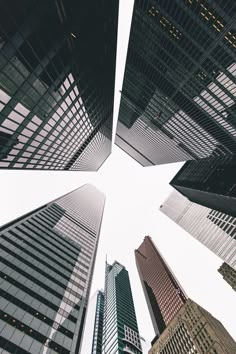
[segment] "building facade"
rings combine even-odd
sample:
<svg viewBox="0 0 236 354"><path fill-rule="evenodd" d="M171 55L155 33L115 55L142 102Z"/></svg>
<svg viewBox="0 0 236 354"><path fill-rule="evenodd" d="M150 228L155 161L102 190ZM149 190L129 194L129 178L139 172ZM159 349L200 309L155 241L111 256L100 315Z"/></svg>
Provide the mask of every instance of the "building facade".
<svg viewBox="0 0 236 354"><path fill-rule="evenodd" d="M103 331L103 327L104 307L104 294L102 291L98 291L97 296L96 306L95 313L95 317L93 334L93 338L92 349L91 354L102 354L102 347Z"/></svg>
<svg viewBox="0 0 236 354"><path fill-rule="evenodd" d="M226 263L224 262L218 270L218 272L222 275L224 280L231 286L234 291L236 291L236 270L231 267Z"/></svg>
<svg viewBox="0 0 236 354"><path fill-rule="evenodd" d="M236 351L236 343L226 330L222 324L208 312L200 306L190 299L188 299L168 326L161 336L153 345L148 354L161 354L184 353L202 354L206 353L213 354L234 354Z"/></svg>
<svg viewBox="0 0 236 354"><path fill-rule="evenodd" d="M135 252L136 263L143 289L153 325L156 336L159 337L176 314L186 301L187 297L168 265L154 244L150 236L146 236L143 242Z"/></svg>
<svg viewBox="0 0 236 354"><path fill-rule="evenodd" d="M102 354L133 354L142 354L141 342L140 339L137 322L128 272L123 265L115 261L112 265L106 264L104 299L103 335Z"/></svg>
<svg viewBox="0 0 236 354"><path fill-rule="evenodd" d="M84 323L94 266L105 201L105 196L92 185L85 185L1 227L0 231L1 263L1 281L0 290L1 294L0 343L1 353L57 353L67 354L80 352L80 346L83 334Z"/></svg>
<svg viewBox="0 0 236 354"><path fill-rule="evenodd" d="M116 144L144 166L190 160L198 160L212 156L217 148L222 155L236 154L235 96L236 92L236 73L235 50L236 45L235 26L235 18L236 6L234 0L212 2L204 0L167 1L161 0L136 0L134 6L124 79L123 83L116 138Z"/></svg>
<svg viewBox="0 0 236 354"><path fill-rule="evenodd" d="M196 239L213 252L235 270L236 270L236 218L194 203L189 200L181 194L174 190L160 208L161 211Z"/></svg>
<svg viewBox="0 0 236 354"><path fill-rule="evenodd" d="M236 217L236 185L235 181L236 159L235 155L229 155L225 154L224 156L219 156L215 158L205 159L198 161L189 161L183 166L170 183L173 187L193 202L219 211Z"/></svg>
<svg viewBox="0 0 236 354"><path fill-rule="evenodd" d="M1 5L0 24L0 168L64 170L97 170L109 155L111 151L111 145L113 110L118 13L119 0L106 1L99 0L94 3L74 0L67 1L63 0L24 0L23 4L16 0L10 1L3 0Z"/></svg>

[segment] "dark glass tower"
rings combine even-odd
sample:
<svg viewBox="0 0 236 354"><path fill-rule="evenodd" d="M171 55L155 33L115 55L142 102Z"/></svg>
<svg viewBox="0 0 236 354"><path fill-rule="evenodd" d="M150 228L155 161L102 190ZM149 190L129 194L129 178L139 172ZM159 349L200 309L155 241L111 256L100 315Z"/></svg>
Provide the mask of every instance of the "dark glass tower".
<svg viewBox="0 0 236 354"><path fill-rule="evenodd" d="M140 338L137 323L131 288L130 285L129 276L128 272L123 265L115 261L112 265L106 264L105 288L104 293L105 298L104 305L103 332L103 336L102 353L105 354L111 353L118 354L142 354Z"/></svg>
<svg viewBox="0 0 236 354"><path fill-rule="evenodd" d="M34 0L12 1L2 0L1 4L0 21L0 168L46 169L61 170L97 170L111 152L111 145L117 32L118 10L119 0L99 0L94 2L78 0Z"/></svg>
<svg viewBox="0 0 236 354"><path fill-rule="evenodd" d="M59 353L64 354L79 353L92 277L103 213L105 198L103 194L90 184L84 186L37 209L0 228L1 268L0 276L1 280L0 289L1 298L0 305L0 351L5 353Z"/></svg>
<svg viewBox="0 0 236 354"><path fill-rule="evenodd" d="M124 150L141 164L145 166L181 161L202 159L214 155L216 149L222 154L236 154L236 119L235 115L236 71L235 51L236 45L235 25L236 3L232 0L227 1L187 0L182 1L172 0L136 0L135 2L121 99L116 139L116 144Z"/></svg>
<svg viewBox="0 0 236 354"><path fill-rule="evenodd" d="M200 161L189 161L183 166L170 183L173 187L193 202L200 204L206 207L214 209L229 215L236 216L236 183L235 179L236 163L236 157L232 155L225 155L223 156L219 156L213 159L204 159Z"/></svg>
<svg viewBox="0 0 236 354"><path fill-rule="evenodd" d="M155 332L158 338L186 301L186 295L164 259L149 236L146 236L143 242L135 252L136 263L143 289Z"/></svg>
<svg viewBox="0 0 236 354"><path fill-rule="evenodd" d="M104 306L104 294L102 291L98 291L97 296L95 315L94 327L93 336L92 349L91 354L102 354L102 346L103 330L103 326Z"/></svg>

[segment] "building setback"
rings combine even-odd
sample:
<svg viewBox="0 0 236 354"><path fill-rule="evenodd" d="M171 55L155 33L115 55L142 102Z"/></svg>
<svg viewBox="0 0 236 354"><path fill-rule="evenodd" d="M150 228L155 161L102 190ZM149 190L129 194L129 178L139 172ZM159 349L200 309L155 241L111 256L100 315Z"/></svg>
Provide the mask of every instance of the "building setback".
<svg viewBox="0 0 236 354"><path fill-rule="evenodd" d="M87 184L5 225L0 228L1 268L0 276L1 280L0 290L1 296L0 309L0 347L4 353L48 353L59 353L64 354L79 353L92 277L105 201L105 196L93 186Z"/></svg>
<svg viewBox="0 0 236 354"><path fill-rule="evenodd" d="M16 0L10 1L3 0L1 4L0 25L0 168L63 170L97 170L109 155L111 150L116 51L119 0L99 0L94 2L77 0L24 0L23 3Z"/></svg>
<svg viewBox="0 0 236 354"><path fill-rule="evenodd" d="M140 339L131 289L128 272L123 265L115 261L112 265L106 264L105 286L104 295L104 306L103 329L103 335L102 354L133 354L142 354L142 351Z"/></svg>
<svg viewBox="0 0 236 354"><path fill-rule="evenodd" d="M213 2L202 0L188 0L184 1L172 0L146 0L136 0L134 6L124 79L123 83L116 138L116 144L144 166L154 165L179 161L197 160L217 155L216 150L222 155L236 154L235 94L236 90L236 73L235 50L236 45L235 22L236 5L234 0Z"/></svg>
<svg viewBox="0 0 236 354"><path fill-rule="evenodd" d="M222 275L224 280L231 286L234 291L236 291L236 270L231 267L226 263L224 262L218 270L218 272Z"/></svg>
<svg viewBox="0 0 236 354"><path fill-rule="evenodd" d="M225 154L224 156L219 156L215 158L205 159L198 161L188 161L175 176L170 183L173 187L185 196L191 201L207 207L236 217L236 185L235 181L236 161L236 155L229 155Z"/></svg>
<svg viewBox="0 0 236 354"><path fill-rule="evenodd" d="M160 208L161 211L186 231L209 249L234 269L236 271L236 218L191 202L181 194L174 190Z"/></svg>
<svg viewBox="0 0 236 354"><path fill-rule="evenodd" d="M222 354L234 354L236 351L236 343L226 330L222 324L208 312L200 306L190 299L188 299L168 326L161 336L153 345L148 354L161 354L184 353L190 353L197 354L201 353Z"/></svg>
<svg viewBox="0 0 236 354"><path fill-rule="evenodd" d="M143 242L135 252L136 263L146 300L156 336L159 337L176 314L186 301L187 297L171 270L154 244L150 236L146 236Z"/></svg>

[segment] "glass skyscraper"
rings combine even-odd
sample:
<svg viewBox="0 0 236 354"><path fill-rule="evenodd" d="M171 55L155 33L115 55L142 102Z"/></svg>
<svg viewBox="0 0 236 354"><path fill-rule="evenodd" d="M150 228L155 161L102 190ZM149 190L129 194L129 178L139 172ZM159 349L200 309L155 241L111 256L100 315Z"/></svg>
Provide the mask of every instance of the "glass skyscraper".
<svg viewBox="0 0 236 354"><path fill-rule="evenodd" d="M103 327L104 307L104 294L101 290L97 292L97 297L95 313L95 317L93 335L92 349L91 354L102 354L102 345L103 331Z"/></svg>
<svg viewBox="0 0 236 354"><path fill-rule="evenodd" d="M105 196L93 186L87 184L1 227L0 231L1 263L1 280L0 291L1 295L0 308L0 343L1 353L18 353L22 354L31 353L56 353L67 354L80 352L80 346L83 333L84 322L94 266L105 201Z"/></svg>
<svg viewBox="0 0 236 354"><path fill-rule="evenodd" d="M102 354L142 354L140 338L137 323L131 288L130 285L129 276L128 272L123 265L115 261L112 265L106 264L105 286L104 295L104 305L103 328Z"/></svg>
<svg viewBox="0 0 236 354"><path fill-rule="evenodd" d="M173 187L193 202L197 203L206 207L217 210L223 213L232 215L236 217L236 185L235 181L236 161L235 155L230 155L226 154L223 156L218 155L217 157L208 159L203 159L199 161L188 161L173 178L170 183Z"/></svg>
<svg viewBox="0 0 236 354"><path fill-rule="evenodd" d="M168 265L154 244L150 236L146 236L139 248L135 250L135 255L136 263L143 289L153 325L156 336L159 337L176 314L186 301L187 297Z"/></svg>
<svg viewBox="0 0 236 354"><path fill-rule="evenodd" d="M111 151L111 145L113 110L118 13L119 0L99 0L94 2L75 0L38 0L10 1L5 0L1 2L0 23L0 168L63 170L97 170L109 155Z"/></svg>
<svg viewBox="0 0 236 354"><path fill-rule="evenodd" d="M150 237L146 236L143 242L135 252L136 261L140 277L156 334L152 342L152 347L149 351L149 354L175 354L184 353L201 354L205 353L218 354L234 354L236 349L236 343L221 323L207 311L185 295L174 275L170 269L162 255L158 251Z"/></svg>
<svg viewBox="0 0 236 354"><path fill-rule="evenodd" d="M236 218L212 209L193 203L181 194L174 190L160 208L161 211L186 231L213 252L235 270L236 270Z"/></svg>
<svg viewBox="0 0 236 354"><path fill-rule="evenodd" d="M235 23L236 4L234 0L225 1L191 0L180 1L174 0L135 0L126 65L121 98L116 138L116 144L144 166L154 165L179 161L197 160L213 156L218 153L231 155L236 153L235 97L236 93L236 71L235 50L236 46Z"/></svg>

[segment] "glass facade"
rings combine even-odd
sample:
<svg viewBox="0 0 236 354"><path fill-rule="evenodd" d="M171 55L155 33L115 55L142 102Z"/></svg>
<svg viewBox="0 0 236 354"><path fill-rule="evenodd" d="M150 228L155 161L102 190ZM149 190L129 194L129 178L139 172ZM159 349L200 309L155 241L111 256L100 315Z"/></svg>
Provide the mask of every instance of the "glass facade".
<svg viewBox="0 0 236 354"><path fill-rule="evenodd" d="M181 161L202 159L212 156L216 148L220 148L221 154L236 154L235 98L236 94L236 65L235 58L236 36L235 18L236 6L234 0L213 2L205 0L186 0L182 1L172 0L135 0L133 16L120 106L116 139L116 144L124 150L140 163L145 166Z"/></svg>
<svg viewBox="0 0 236 354"><path fill-rule="evenodd" d="M163 257L157 249L152 240L149 236L146 236L143 242L135 252L136 263L145 296L151 317L155 333L158 338L163 331L164 331L166 327L175 316L176 314L183 305L187 298L183 290L172 272Z"/></svg>
<svg viewBox="0 0 236 354"><path fill-rule="evenodd" d="M94 325L93 338L92 349L91 354L102 354L102 346L103 330L103 326L104 306L104 294L102 291L98 291L97 298L96 308L95 313L95 318Z"/></svg>
<svg viewBox="0 0 236 354"><path fill-rule="evenodd" d="M170 183L173 187L193 202L197 203L202 205L236 217L236 185L235 181L236 159L235 155L229 155L225 154L224 156L218 156L214 158L205 159L198 161L189 161L183 166Z"/></svg>
<svg viewBox="0 0 236 354"><path fill-rule="evenodd" d="M116 260L112 265L106 264L105 286L104 297L103 337L102 348L102 354L142 354L140 338L137 323L135 311L129 278L128 271L119 263Z"/></svg>
<svg viewBox="0 0 236 354"><path fill-rule="evenodd" d="M0 17L0 168L70 170L97 170L109 155L111 151L111 143L114 91L118 8L118 0L107 1L99 0L94 3L74 0L67 1L63 0L26 0L22 1L2 1Z"/></svg>
<svg viewBox="0 0 236 354"><path fill-rule="evenodd" d="M83 333L84 322L94 265L105 200L104 195L91 185L86 185L0 228L1 268L0 276L1 280L0 290L1 294L0 310L0 344L1 352L20 353L59 353L63 354L78 353Z"/></svg>
<svg viewBox="0 0 236 354"><path fill-rule="evenodd" d="M161 207L160 210L161 211L200 242L217 255L236 271L236 218L231 216L194 203L190 201L181 194L176 191L173 191Z"/></svg>

